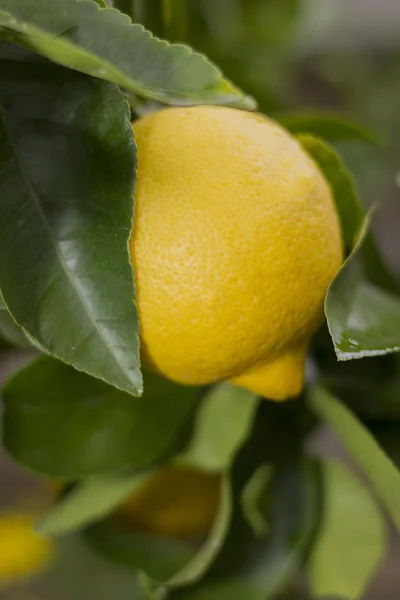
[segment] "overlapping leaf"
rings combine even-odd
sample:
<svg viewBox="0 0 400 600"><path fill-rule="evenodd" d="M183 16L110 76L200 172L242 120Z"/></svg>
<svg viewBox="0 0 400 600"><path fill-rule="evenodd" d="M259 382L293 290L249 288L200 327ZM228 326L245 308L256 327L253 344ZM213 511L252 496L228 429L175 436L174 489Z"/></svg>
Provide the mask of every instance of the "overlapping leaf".
<svg viewBox="0 0 400 600"><path fill-rule="evenodd" d="M357 259L368 232L369 216L364 221L358 241L352 254L348 258L329 287L325 303L325 309L329 330L333 340L336 353L340 361L371 356L377 356L400 351L400 298L366 281Z"/></svg>
<svg viewBox="0 0 400 600"><path fill-rule="evenodd" d="M0 0L0 24L10 40L28 47L62 65L117 84L138 95L168 103L194 104L199 103L231 104L243 108L254 108L254 103L231 84L222 78L220 71L203 56L182 45L171 45L155 38L140 25L133 24L127 16L114 9L100 8L93 1L78 0Z"/></svg>
<svg viewBox="0 0 400 600"><path fill-rule="evenodd" d="M179 386L150 374L145 375L146 390L141 398L134 400L131 396L48 357L41 357L12 377L3 389L4 409L4 442L8 450L16 460L36 471L55 477L76 478L87 475L100 474L127 468L141 468L159 459L175 447L182 429L197 401L198 388Z"/></svg>
<svg viewBox="0 0 400 600"><path fill-rule="evenodd" d="M337 597L355 600L362 598L369 582L384 556L386 541L385 522L370 492L360 480L338 461L331 460L322 462L322 471L324 507L321 525L312 549L308 566L309 581L313 597Z"/></svg>
<svg viewBox="0 0 400 600"><path fill-rule="evenodd" d="M352 179L335 150L323 141L311 135L302 134L298 136L301 143L320 168L331 188L341 223L344 242L346 250L350 251L354 245L355 237L363 218L363 212Z"/></svg>
<svg viewBox="0 0 400 600"><path fill-rule="evenodd" d="M267 600L282 592L291 581L304 557L313 534L318 515L318 489L316 475L313 464L305 464L301 467L294 465L281 466L268 484L269 492L266 496L267 506L264 507L270 527L266 536L256 535L238 512L234 523L220 556L203 581L198 585L172 593L171 600L244 600Z"/></svg>
<svg viewBox="0 0 400 600"><path fill-rule="evenodd" d="M82 370L135 395L143 391L139 365L138 318L134 303L135 293L128 247L133 218L133 196L135 180L136 155L127 103L116 86L57 66L16 46L1 44L0 51L1 84L0 89L0 133L2 148L0 159L0 286L6 306L15 320L45 351Z"/></svg>
<svg viewBox="0 0 400 600"><path fill-rule="evenodd" d="M331 426L345 447L370 480L376 492L380 497L398 530L400 531L400 473L389 457L384 452L370 433L364 426L350 411L346 406L324 389L319 387L314 387L310 389L308 398L310 406L317 416Z"/></svg>
<svg viewBox="0 0 400 600"><path fill-rule="evenodd" d="M112 522L101 523L90 528L87 532L87 538L91 544L111 559L131 566L136 570L145 572L147 576L156 584L173 588L184 586L197 582L207 571L218 555L228 533L232 514L232 493L229 474L221 477L221 500L214 522L203 543L198 547L193 543L176 539L163 537L118 527Z"/></svg>
<svg viewBox="0 0 400 600"><path fill-rule="evenodd" d="M206 470L220 472L229 468L237 452L246 440L251 430L259 400L255 394L227 383L219 383L208 394L204 396L198 410L192 435L184 452L177 458L177 462Z"/></svg>
<svg viewBox="0 0 400 600"><path fill-rule="evenodd" d="M57 536L72 532L105 517L120 504L143 483L148 476L147 472L132 474L125 474L90 478L79 484L64 496L60 498L48 512L42 516L36 526L37 531L42 535Z"/></svg>
<svg viewBox="0 0 400 600"><path fill-rule="evenodd" d="M361 253L363 245L368 238L368 232L370 217L363 218L363 213L351 178L335 151L319 139L308 135L300 135L299 139L309 153L319 166L331 187L341 222L345 248L350 254L328 289L325 304L325 313L337 356L341 360L346 360L400 351L400 298L368 282L364 274Z"/></svg>
<svg viewBox="0 0 400 600"><path fill-rule="evenodd" d="M297 112L293 113L281 113L276 116L277 120L287 129L296 135L303 134L315 136L329 142L348 141L359 141L373 143L378 143L379 139L377 135L357 123L338 115L326 113L310 113Z"/></svg>

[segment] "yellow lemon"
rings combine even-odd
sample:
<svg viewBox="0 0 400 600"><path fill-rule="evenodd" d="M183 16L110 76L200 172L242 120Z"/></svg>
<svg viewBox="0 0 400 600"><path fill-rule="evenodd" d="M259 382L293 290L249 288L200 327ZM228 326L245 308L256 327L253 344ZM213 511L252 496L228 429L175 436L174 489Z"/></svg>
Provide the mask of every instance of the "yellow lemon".
<svg viewBox="0 0 400 600"><path fill-rule="evenodd" d="M44 569L47 565L53 553L53 547L51 541L36 534L33 528L34 519L31 515L10 513L0 515L0 586L9 584L24 578Z"/></svg>
<svg viewBox="0 0 400 600"><path fill-rule="evenodd" d="M169 108L146 116L133 124L139 154L134 227L130 244L131 257L136 277L138 309L141 323L141 341L144 362L158 373L183 384L207 384L220 380L229 380L263 396L278 400L297 395L303 386L305 356L310 337L321 322L324 298L328 286L343 260L341 231L331 191L320 170L295 139L275 122L261 115L222 107L201 106L189 108Z"/></svg>
<svg viewBox="0 0 400 600"><path fill-rule="evenodd" d="M156 472L118 508L118 516L125 522L135 529L159 535L182 538L188 538L205 534L212 524L218 507L220 496L220 476L185 467L166 467Z"/></svg>

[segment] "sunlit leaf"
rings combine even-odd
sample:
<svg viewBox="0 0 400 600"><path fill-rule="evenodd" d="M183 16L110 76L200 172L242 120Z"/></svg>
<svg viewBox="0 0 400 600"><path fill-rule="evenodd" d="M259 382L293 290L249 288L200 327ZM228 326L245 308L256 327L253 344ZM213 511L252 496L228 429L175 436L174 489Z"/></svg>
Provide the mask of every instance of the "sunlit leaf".
<svg viewBox="0 0 400 600"><path fill-rule="evenodd" d="M143 483L148 475L147 471L142 473L114 475L88 479L79 484L65 495L61 497L47 513L41 517L36 526L37 531L43 535L56 536L69 533L101 519L106 516L121 503L136 489Z"/></svg>
<svg viewBox="0 0 400 600"><path fill-rule="evenodd" d="M257 396L247 390L226 383L222 383L215 386L202 400L197 413L193 431L188 445L183 454L178 457L178 462L207 470L221 471L229 468L236 453L250 432L259 400Z"/></svg>
<svg viewBox="0 0 400 600"><path fill-rule="evenodd" d="M319 387L312 387L309 392L308 399L311 408L321 419L331 426L342 443L370 480L376 492L380 497L398 530L400 531L400 473L389 457L384 452L367 429L351 412L346 406L324 389Z"/></svg>
<svg viewBox="0 0 400 600"><path fill-rule="evenodd" d="M0 49L1 84L0 89L0 137L2 141L0 165L0 286L5 303L16 322L47 352L84 371L135 395L142 393L142 381L139 365L138 318L134 303L135 293L128 246L133 219L133 194L135 181L136 151L129 119L130 113L125 99L116 86L57 66L16 46L1 44Z"/></svg>
<svg viewBox="0 0 400 600"><path fill-rule="evenodd" d="M0 0L0 25L9 40L23 45L62 65L117 84L135 94L169 103L195 104L200 103L230 104L244 108L254 108L254 102L223 78L218 68L212 64L203 56L182 45L171 45L154 37L140 25L133 24L127 16L112 8L100 8L92 1L76 0Z"/></svg>
<svg viewBox="0 0 400 600"><path fill-rule="evenodd" d="M322 520L316 540L313 545L308 565L308 576L313 597L338 597L351 600L362 598L369 582L384 556L386 543L385 522L370 492L360 480L342 464L333 460L322 462L323 491L324 505Z"/></svg>

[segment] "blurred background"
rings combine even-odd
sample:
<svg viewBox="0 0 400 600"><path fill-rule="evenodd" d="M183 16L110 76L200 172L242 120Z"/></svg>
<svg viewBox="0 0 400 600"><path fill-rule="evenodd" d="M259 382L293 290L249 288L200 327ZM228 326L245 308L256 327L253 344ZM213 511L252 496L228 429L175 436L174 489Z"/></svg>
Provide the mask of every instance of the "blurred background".
<svg viewBox="0 0 400 600"><path fill-rule="evenodd" d="M380 208L375 217L374 228L378 244L388 264L400 277L400 0L175 0L180 17L167 25L161 23L152 5L157 6L160 1L140 0L137 18L156 34L169 40L186 42L206 54L220 66L227 77L257 99L261 111L271 116L290 111L326 111L354 119L376 131L382 143L378 146L346 142L336 145L355 176L361 197L366 206L377 202ZM24 583L0 592L0 600L115 600L135 599L133 575L122 568L112 565L82 546L77 538L60 542L52 568L30 583ZM41 481L20 469L0 453L0 508L42 511L51 501L53 493L46 480ZM393 538L392 550L366 596L366 600L396 600L400 591L400 551L398 542ZM344 455L331 433L322 429L311 443L314 452L326 454ZM1 381L27 358L4 346L0 350L0 377ZM307 599L301 580L298 591L291 593L290 598Z"/></svg>

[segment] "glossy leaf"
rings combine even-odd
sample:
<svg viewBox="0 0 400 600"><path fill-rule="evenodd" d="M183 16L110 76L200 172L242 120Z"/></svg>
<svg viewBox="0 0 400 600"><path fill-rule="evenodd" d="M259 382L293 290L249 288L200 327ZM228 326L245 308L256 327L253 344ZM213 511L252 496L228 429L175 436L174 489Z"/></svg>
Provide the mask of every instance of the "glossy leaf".
<svg viewBox="0 0 400 600"><path fill-rule="evenodd" d="M339 115L324 113L317 113L299 112L291 113L279 113L276 118L285 128L295 134L308 134L329 142L348 141L359 141L373 143L379 143L379 139L378 135L359 124Z"/></svg>
<svg viewBox="0 0 400 600"><path fill-rule="evenodd" d="M14 458L31 469L55 477L72 478L114 471L130 467L141 468L159 459L173 448L197 401L198 389L193 387L180 386L150 374L145 374L146 390L141 399L136 399L102 382L77 371L62 363L46 357L40 357L11 378L3 389L4 411L3 425L5 446Z"/></svg>
<svg viewBox="0 0 400 600"><path fill-rule="evenodd" d="M339 597L344 599L355 600L363 597L369 582L380 563L385 553L386 539L385 522L370 492L360 480L340 462L329 460L322 463L324 506L323 516L316 540L313 545L308 565L308 574L312 597Z"/></svg>
<svg viewBox="0 0 400 600"><path fill-rule="evenodd" d="M315 414L332 427L334 431L346 449L368 477L391 517L398 530L400 531L400 473L389 457L384 452L370 433L365 427L351 412L346 406L324 389L319 387L314 387L309 390L308 400L311 408Z"/></svg>
<svg viewBox="0 0 400 600"><path fill-rule="evenodd" d="M342 266L328 290L325 302L325 312L330 333L334 343L335 351L339 360L347 360L372 356L377 356L400 351L400 298L383 290L365 281L357 259L367 234L369 223L368 216L362 226L355 249Z"/></svg>
<svg viewBox="0 0 400 600"><path fill-rule="evenodd" d="M237 451L245 441L250 432L259 402L258 396L247 390L225 383L221 383L215 386L202 400L197 413L193 431L188 445L183 454L178 457L177 462L212 471L223 471L230 467Z"/></svg>
<svg viewBox="0 0 400 600"><path fill-rule="evenodd" d="M185 586L198 580L204 575L219 553L229 530L232 512L232 493L228 474L221 478L221 502L214 523L202 545L198 548L195 543L153 535L118 527L117 523L107 522L90 527L86 535L91 544L111 559L131 566L136 570L143 571L156 583L163 586L172 587Z"/></svg>
<svg viewBox="0 0 400 600"><path fill-rule="evenodd" d="M133 491L139 487L148 476L147 471L142 473L114 475L88 479L79 484L65 495L61 497L58 501L39 521L36 526L36 530L41 534L47 536L57 536L72 532L105 517L128 497Z"/></svg>
<svg viewBox="0 0 400 600"><path fill-rule="evenodd" d="M331 188L341 223L345 247L349 252L353 247L356 234L361 224L363 217L363 212L355 188L354 183L349 172L347 171L335 150L321 140L310 135L302 134L298 136L299 140L303 146L320 168Z"/></svg>
<svg viewBox="0 0 400 600"><path fill-rule="evenodd" d="M16 322L47 352L69 364L133 394L142 393L142 381L139 365L138 318L134 303L135 292L128 248L133 218L133 194L135 181L136 151L129 119L130 114L126 101L116 86L59 67L17 47L3 44L0 49L1 84L0 89L0 135L3 146L0 159L0 285L5 303Z"/></svg>
<svg viewBox="0 0 400 600"><path fill-rule="evenodd" d="M114 9L98 7L94 2L81 0L0 0L0 25L5 28L9 40L23 45L62 65L117 84L135 94L167 103L195 104L200 103L230 104L244 108L254 108L254 103L231 84L222 78L220 71L203 56L182 45L171 45L154 37L140 25L133 24L127 16Z"/></svg>
<svg viewBox="0 0 400 600"><path fill-rule="evenodd" d="M312 537L318 515L318 489L315 467L308 463L300 467L296 465L283 465L275 473L269 485L270 492L267 496L267 517L270 528L267 536L258 536L237 512L231 532L218 559L206 577L197 585L190 588L180 590L171 596L171 600L250 600L268 600L277 596L291 581L302 561Z"/></svg>

